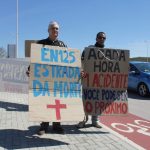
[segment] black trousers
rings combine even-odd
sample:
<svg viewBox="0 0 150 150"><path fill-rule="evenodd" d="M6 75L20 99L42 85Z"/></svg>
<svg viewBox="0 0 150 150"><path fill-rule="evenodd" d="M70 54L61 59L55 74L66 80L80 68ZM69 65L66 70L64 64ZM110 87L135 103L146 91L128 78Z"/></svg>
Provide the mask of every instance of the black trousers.
<svg viewBox="0 0 150 150"><path fill-rule="evenodd" d="M41 125L41 127L45 129L46 128L48 128L49 124L49 122L43 122L39 125ZM60 122L53 122L52 124L53 128L55 126L60 126L61 125Z"/></svg>

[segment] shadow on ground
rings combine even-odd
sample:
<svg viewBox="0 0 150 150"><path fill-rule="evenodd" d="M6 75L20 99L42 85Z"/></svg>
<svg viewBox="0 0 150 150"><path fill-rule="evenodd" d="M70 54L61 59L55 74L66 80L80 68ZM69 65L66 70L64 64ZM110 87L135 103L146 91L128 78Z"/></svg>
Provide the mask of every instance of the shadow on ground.
<svg viewBox="0 0 150 150"><path fill-rule="evenodd" d="M12 103L8 102L0 101L0 108L4 108L6 111L28 111L28 105L24 104Z"/></svg>
<svg viewBox="0 0 150 150"><path fill-rule="evenodd" d="M109 132L105 132L101 130L102 128L99 129L94 127L91 126L93 125L89 124L86 124L84 128L80 128L80 129L75 126L77 125L63 125L63 127L65 130L65 134L109 134ZM88 131L88 128L94 128L96 129L94 132L94 130ZM87 130L82 130L85 129ZM97 130L98 129L98 132Z"/></svg>
<svg viewBox="0 0 150 150"><path fill-rule="evenodd" d="M6 149L16 149L27 148L40 147L57 146L62 145L66 145L70 144L68 143L53 139L40 137L41 136L36 135L37 130L38 132L39 127L37 126L32 126L27 129L29 130L22 130L12 129L8 129L0 130L0 147L2 147ZM75 125L63 125L63 127L65 130L65 135L70 134L109 134L109 132L102 132L99 128L99 131L81 131L81 129L76 128ZM52 132L51 127L49 127L49 133L46 134L55 134L57 133ZM86 128L90 128L91 126L92 125L87 125ZM62 134L61 136L63 136Z"/></svg>
<svg viewBox="0 0 150 150"><path fill-rule="evenodd" d="M24 130L10 129L0 130L0 147L2 147L6 149L18 149L25 148L42 147L64 145L68 145L68 143L65 143L57 140L51 139L41 138L36 135L35 134L35 129L37 129L36 125L31 127L29 127L29 130Z"/></svg>

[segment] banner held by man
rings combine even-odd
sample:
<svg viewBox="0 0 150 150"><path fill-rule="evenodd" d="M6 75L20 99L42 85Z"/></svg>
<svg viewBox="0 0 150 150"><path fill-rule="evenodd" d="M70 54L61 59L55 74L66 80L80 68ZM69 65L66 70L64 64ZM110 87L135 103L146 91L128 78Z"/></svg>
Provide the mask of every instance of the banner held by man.
<svg viewBox="0 0 150 150"><path fill-rule="evenodd" d="M93 47L87 47L84 51L83 69L86 74L86 78L84 79L83 80L83 93L84 109L86 114L91 115L99 115L97 114L106 115L122 115L127 114L128 110L128 105L127 100L128 98L126 90L127 90L128 78L128 70L129 52L128 50L114 49L99 48Z"/></svg>
<svg viewBox="0 0 150 150"><path fill-rule="evenodd" d="M36 44L31 44L31 60L30 69L31 74L30 77L29 90L30 88L29 95L29 105L30 121L53 121L57 122L64 121L78 121L82 119L84 115L84 112L82 99L81 82L79 82L81 66L80 55L80 51L76 49L71 49L61 47L51 46Z"/></svg>

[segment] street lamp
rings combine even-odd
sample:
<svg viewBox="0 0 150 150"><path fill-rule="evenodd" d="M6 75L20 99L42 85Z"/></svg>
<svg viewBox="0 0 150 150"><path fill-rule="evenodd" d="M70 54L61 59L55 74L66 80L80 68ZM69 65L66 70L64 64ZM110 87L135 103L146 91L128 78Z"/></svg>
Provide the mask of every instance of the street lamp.
<svg viewBox="0 0 150 150"><path fill-rule="evenodd" d="M16 0L16 57L18 57L18 0Z"/></svg>

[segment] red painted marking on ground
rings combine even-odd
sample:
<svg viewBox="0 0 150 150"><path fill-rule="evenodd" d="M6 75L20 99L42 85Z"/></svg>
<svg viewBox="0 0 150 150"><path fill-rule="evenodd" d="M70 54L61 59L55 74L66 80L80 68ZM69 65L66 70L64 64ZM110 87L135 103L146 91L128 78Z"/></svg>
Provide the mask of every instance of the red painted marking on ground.
<svg viewBox="0 0 150 150"><path fill-rule="evenodd" d="M56 110L56 119L59 120L61 119L60 110L61 109L63 108L66 109L66 104L60 104L60 100L55 100L55 104L57 105L47 105L47 108L55 108Z"/></svg>
<svg viewBox="0 0 150 150"><path fill-rule="evenodd" d="M127 116L101 116L100 119L101 123L102 123L107 126L113 130L126 137L135 143L148 150L150 150L150 121L147 120L142 118L129 113ZM113 125L115 126L113 128L112 124ZM115 123L117 123L118 124L113 124Z"/></svg>

